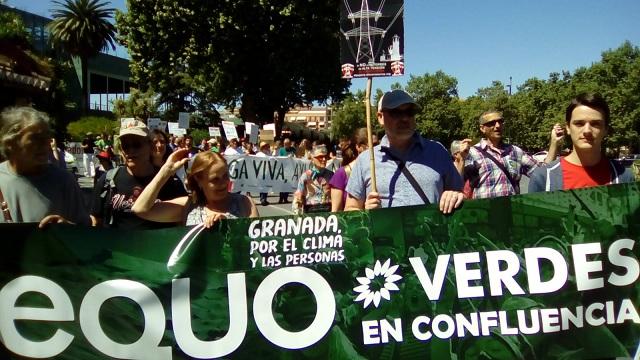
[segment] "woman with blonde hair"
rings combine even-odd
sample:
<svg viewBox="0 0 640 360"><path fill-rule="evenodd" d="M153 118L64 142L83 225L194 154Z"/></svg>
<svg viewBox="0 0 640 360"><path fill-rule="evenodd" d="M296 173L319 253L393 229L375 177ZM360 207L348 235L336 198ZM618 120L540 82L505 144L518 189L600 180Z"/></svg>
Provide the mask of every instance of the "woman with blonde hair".
<svg viewBox="0 0 640 360"><path fill-rule="evenodd" d="M205 227L210 227L219 220L225 218L229 219L243 217L258 217L258 211L252 200L241 194L228 193L228 185L230 181L226 160L220 154L211 152L203 152L196 155L187 176L187 187L191 192L191 196L184 196L165 201L156 201L158 191L169 178L188 161L189 149L180 149L171 154L158 173L136 200L132 210L135 214L144 219L159 222L183 222L186 226L204 223Z"/></svg>

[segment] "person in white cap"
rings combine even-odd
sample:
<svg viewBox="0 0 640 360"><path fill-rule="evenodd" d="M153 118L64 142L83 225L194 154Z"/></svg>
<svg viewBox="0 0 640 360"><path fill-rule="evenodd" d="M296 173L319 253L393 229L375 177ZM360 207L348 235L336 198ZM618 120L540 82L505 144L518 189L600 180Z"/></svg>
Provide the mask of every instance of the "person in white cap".
<svg viewBox="0 0 640 360"><path fill-rule="evenodd" d="M385 134L379 145L360 154L353 166L346 190L348 194L345 210L355 210L406 206L424 204L438 204L442 213L449 213L461 205L463 199L462 188L462 179L453 164L447 150L438 142L425 139L417 133L415 116L419 110L419 106L409 94L401 90L395 90L385 93L379 102L377 116L379 123L385 128ZM372 184L370 164L370 150L374 153L378 192L372 191Z"/></svg>
<svg viewBox="0 0 640 360"><path fill-rule="evenodd" d="M119 149L124 165L108 171L99 179L94 189L94 195L93 208L91 213L94 225L101 225L124 229L149 229L160 228L175 225L159 223L142 219L135 215L131 210L136 200L143 190L151 181L158 170L152 163L152 143L148 129L144 123L138 120L134 120L126 123L121 127L119 135ZM173 175L159 192L158 199L165 200L187 195L186 191L179 178Z"/></svg>

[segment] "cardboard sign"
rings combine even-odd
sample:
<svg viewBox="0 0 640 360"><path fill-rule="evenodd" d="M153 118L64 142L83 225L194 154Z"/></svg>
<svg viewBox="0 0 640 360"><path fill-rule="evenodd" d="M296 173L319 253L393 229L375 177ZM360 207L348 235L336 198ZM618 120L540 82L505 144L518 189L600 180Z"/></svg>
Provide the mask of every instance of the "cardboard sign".
<svg viewBox="0 0 640 360"><path fill-rule="evenodd" d="M171 134L178 136L182 136L186 134L186 129L179 128L179 123L175 122L168 122L168 132Z"/></svg>
<svg viewBox="0 0 640 360"><path fill-rule="evenodd" d="M148 118L147 121L147 126L150 131L155 129L159 129L160 130L165 131L166 127L166 122L163 123L165 123L165 127L162 127L163 120L162 122L160 118Z"/></svg>
<svg viewBox="0 0 640 360"><path fill-rule="evenodd" d="M275 132L271 130L264 130L264 129L260 131L260 141L265 141L270 143L274 141L275 136Z"/></svg>
<svg viewBox="0 0 640 360"><path fill-rule="evenodd" d="M189 129L189 125L190 113L182 112L181 113L180 111L178 120L179 128L184 129Z"/></svg>
<svg viewBox="0 0 640 360"><path fill-rule="evenodd" d="M235 125L233 122L226 121L222 121L222 126L227 140L235 139L239 139Z"/></svg>

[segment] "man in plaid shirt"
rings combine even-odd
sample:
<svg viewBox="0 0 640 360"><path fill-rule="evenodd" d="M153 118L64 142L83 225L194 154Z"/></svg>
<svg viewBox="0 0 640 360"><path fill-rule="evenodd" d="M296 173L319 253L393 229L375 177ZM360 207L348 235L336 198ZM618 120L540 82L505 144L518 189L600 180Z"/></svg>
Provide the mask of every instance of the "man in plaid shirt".
<svg viewBox="0 0 640 360"><path fill-rule="evenodd" d="M468 180L473 191L472 198L477 199L520 194L519 182L523 174L529 176L540 163L517 146L503 143L502 138L504 119L501 112L492 110L482 114L479 119L480 130L484 137L477 145L470 146L471 140L467 139L463 140L460 151L461 155L465 160L464 167L458 166L458 170L465 180ZM564 135L562 127L557 123L551 132L551 144L544 163L549 163L555 159L560 141Z"/></svg>

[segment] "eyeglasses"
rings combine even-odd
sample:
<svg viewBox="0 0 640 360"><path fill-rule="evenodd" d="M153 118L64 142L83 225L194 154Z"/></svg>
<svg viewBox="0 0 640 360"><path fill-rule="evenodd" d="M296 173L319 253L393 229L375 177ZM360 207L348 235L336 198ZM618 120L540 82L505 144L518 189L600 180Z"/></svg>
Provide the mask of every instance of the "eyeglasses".
<svg viewBox="0 0 640 360"><path fill-rule="evenodd" d="M498 123L501 125L505 124L504 123L504 119L498 119L490 121L489 121L481 125L488 127L496 127L494 126Z"/></svg>
<svg viewBox="0 0 640 360"><path fill-rule="evenodd" d="M417 113L417 109L413 108L403 109L394 109L386 110L387 112L391 117L398 118L407 116L408 117L412 117L416 115Z"/></svg>

